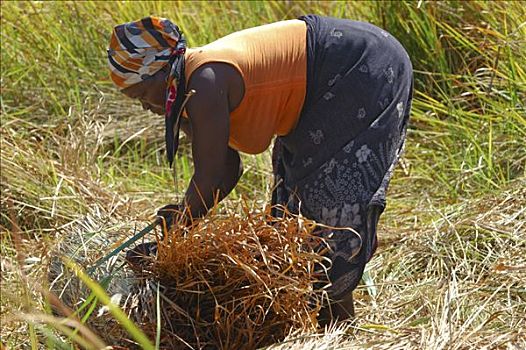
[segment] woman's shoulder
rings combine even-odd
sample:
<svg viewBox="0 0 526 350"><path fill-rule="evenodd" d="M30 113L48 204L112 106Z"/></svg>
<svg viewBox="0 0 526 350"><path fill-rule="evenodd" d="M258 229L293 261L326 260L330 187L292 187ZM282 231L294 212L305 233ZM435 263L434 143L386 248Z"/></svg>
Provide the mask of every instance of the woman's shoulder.
<svg viewBox="0 0 526 350"><path fill-rule="evenodd" d="M227 98L229 102L230 110L235 109L240 103L244 95L244 84L243 79L237 69L228 64L217 62L210 62L202 65L193 72L188 83L188 90L193 88L196 92L196 99L200 100L204 103L213 96L222 95Z"/></svg>

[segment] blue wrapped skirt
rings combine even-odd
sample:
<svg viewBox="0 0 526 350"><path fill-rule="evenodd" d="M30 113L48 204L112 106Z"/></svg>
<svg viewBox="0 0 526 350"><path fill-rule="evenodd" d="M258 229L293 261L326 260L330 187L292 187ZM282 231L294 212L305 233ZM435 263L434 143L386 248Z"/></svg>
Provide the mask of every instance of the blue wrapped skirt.
<svg viewBox="0 0 526 350"><path fill-rule="evenodd" d="M320 229L331 248L327 256L332 262L329 272L330 286L328 290L333 299L342 298L355 289L362 276L366 264L371 258L376 248L376 226L386 203L386 192L393 170L403 149L411 106L413 73L408 54L397 40L384 30L367 23L309 15L299 18L307 23L307 90L305 103L298 123L291 133L276 139L273 151L273 165L275 184L272 196L272 204L285 206L294 213L299 213L331 228ZM275 206L273 214L278 216L283 212ZM351 227L355 232L344 228Z"/></svg>

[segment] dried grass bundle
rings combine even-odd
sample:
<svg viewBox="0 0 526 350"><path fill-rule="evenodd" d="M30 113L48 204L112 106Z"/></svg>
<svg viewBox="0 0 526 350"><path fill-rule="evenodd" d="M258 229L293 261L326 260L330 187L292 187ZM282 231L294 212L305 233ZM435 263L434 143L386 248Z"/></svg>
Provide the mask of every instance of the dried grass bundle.
<svg viewBox="0 0 526 350"><path fill-rule="evenodd" d="M317 325L316 317L321 305L323 292L313 286L319 280L315 270L323 258L317 250L320 245L320 239L311 234L315 224L296 217L288 217L270 222L267 213L247 213L243 216L213 217L202 221L190 231L183 233L179 231L173 232L159 242L157 259L149 262L145 269L147 273L133 313L137 321L145 331L154 334L158 315L155 311L159 300L162 317L162 348L255 349L284 339L291 330L314 331ZM161 297L157 300L155 291L160 284Z"/></svg>

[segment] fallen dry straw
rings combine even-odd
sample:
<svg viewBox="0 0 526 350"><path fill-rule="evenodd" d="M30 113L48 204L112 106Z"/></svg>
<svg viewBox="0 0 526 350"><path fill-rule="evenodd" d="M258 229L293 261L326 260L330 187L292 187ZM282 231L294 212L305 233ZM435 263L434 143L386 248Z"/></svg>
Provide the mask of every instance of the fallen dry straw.
<svg viewBox="0 0 526 350"><path fill-rule="evenodd" d="M142 328L153 337L157 319L156 306L159 299L162 318L162 348L173 348L252 349L282 340L292 330L313 331L317 324L316 317L320 308L323 292L313 287L318 277L314 269L323 258L315 251L320 245L320 240L311 234L314 224L299 218L290 217L269 223L270 216L263 214L245 213L245 216L213 217L203 221L189 232L174 231L159 242L158 257L146 265L144 282L136 296L136 306L132 313ZM159 284L160 298L155 297Z"/></svg>

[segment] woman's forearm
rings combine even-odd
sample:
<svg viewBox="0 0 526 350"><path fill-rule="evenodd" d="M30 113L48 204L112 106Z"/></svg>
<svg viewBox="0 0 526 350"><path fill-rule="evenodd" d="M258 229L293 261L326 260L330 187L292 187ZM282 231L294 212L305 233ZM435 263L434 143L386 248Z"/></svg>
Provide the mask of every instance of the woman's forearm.
<svg viewBox="0 0 526 350"><path fill-rule="evenodd" d="M242 174L242 167L239 155L236 151L230 149L228 153L227 161L224 168L217 171L202 174L194 173L185 195L185 204L192 218L196 218L205 216L209 210L227 196L233 190Z"/></svg>

